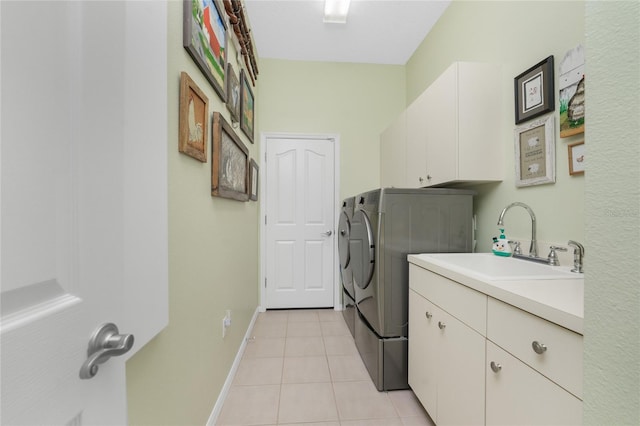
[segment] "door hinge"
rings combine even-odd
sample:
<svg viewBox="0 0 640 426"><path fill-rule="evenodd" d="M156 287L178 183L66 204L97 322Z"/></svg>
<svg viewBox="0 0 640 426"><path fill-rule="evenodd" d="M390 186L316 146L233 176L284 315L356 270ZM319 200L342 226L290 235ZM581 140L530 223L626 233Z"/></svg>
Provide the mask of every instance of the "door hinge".
<svg viewBox="0 0 640 426"><path fill-rule="evenodd" d="M265 215L265 219L264 222L266 226L267 224L267 215Z"/></svg>
<svg viewBox="0 0 640 426"><path fill-rule="evenodd" d="M267 288L267 279L265 276L265 288Z"/></svg>

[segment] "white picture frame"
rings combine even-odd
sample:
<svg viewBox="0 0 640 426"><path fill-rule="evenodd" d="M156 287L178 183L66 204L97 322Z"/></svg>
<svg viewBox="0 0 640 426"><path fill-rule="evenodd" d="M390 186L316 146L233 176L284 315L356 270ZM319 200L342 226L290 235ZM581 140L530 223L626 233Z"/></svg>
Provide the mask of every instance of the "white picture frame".
<svg viewBox="0 0 640 426"><path fill-rule="evenodd" d="M550 115L530 122L525 125L517 127L514 132L515 158L515 184L518 188L543 184L555 183L556 176L555 169L555 129L554 116Z"/></svg>

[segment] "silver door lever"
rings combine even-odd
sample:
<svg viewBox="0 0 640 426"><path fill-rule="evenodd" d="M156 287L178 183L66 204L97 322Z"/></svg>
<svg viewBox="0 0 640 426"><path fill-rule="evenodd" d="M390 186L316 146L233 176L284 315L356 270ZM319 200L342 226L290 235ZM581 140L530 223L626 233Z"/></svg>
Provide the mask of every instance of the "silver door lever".
<svg viewBox="0 0 640 426"><path fill-rule="evenodd" d="M88 357L80 369L80 379L92 379L97 373L99 368L98 365L103 363L113 356L119 356L129 351L132 347L134 343L134 336L131 334L120 334L116 325L112 323L106 323L97 328L90 339L87 353Z"/></svg>

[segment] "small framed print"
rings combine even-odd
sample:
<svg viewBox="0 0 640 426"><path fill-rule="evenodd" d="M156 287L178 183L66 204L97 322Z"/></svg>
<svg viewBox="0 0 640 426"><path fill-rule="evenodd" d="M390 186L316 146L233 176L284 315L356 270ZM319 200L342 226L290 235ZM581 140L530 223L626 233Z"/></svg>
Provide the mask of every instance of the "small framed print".
<svg viewBox="0 0 640 426"><path fill-rule="evenodd" d="M585 153L585 147L584 140L576 143L568 145L569 174L572 175L584 174L585 170Z"/></svg>
<svg viewBox="0 0 640 426"><path fill-rule="evenodd" d="M241 70L240 77L240 87L241 85L240 93L240 127L244 134L247 136L251 143L254 143L254 114L255 110L254 105L254 96L244 70Z"/></svg>
<svg viewBox="0 0 640 426"><path fill-rule="evenodd" d="M521 187L537 185L549 183L555 183L555 133L554 118L552 114L547 117L539 119L515 129L515 150L516 186Z"/></svg>
<svg viewBox="0 0 640 426"><path fill-rule="evenodd" d="M554 84L554 61L553 56L550 56L523 72L514 79L515 109L515 124L519 124L523 122L537 117L548 112L554 111L555 107Z"/></svg>
<svg viewBox="0 0 640 426"><path fill-rule="evenodd" d="M240 111L240 87L238 78L235 72L231 63L228 63L227 66L227 102L226 100L227 107L230 112L231 120L236 123L239 121Z"/></svg>
<svg viewBox="0 0 640 426"><path fill-rule="evenodd" d="M207 140L208 112L208 99L204 93L195 83L186 72L182 72L180 82L179 127L179 151L192 157L202 162L207 162Z"/></svg>
<svg viewBox="0 0 640 426"><path fill-rule="evenodd" d="M250 161L249 174L249 199L253 201L258 201L259 185L259 168L255 160L251 159Z"/></svg>

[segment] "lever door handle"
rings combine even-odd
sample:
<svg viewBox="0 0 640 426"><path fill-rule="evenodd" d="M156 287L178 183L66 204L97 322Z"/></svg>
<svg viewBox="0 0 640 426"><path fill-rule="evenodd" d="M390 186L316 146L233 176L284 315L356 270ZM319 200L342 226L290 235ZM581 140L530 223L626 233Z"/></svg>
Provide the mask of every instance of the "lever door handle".
<svg viewBox="0 0 640 426"><path fill-rule="evenodd" d="M88 358L83 364L80 370L80 379L92 379L97 373L99 368L98 366L106 361L113 356L119 356L129 351L132 347L134 343L134 336L131 334L120 334L116 325L112 323L106 323L96 329L90 340L87 352Z"/></svg>
<svg viewBox="0 0 640 426"><path fill-rule="evenodd" d="M322 235L326 236L328 237L332 235L332 230L328 230L328 231L322 233Z"/></svg>

